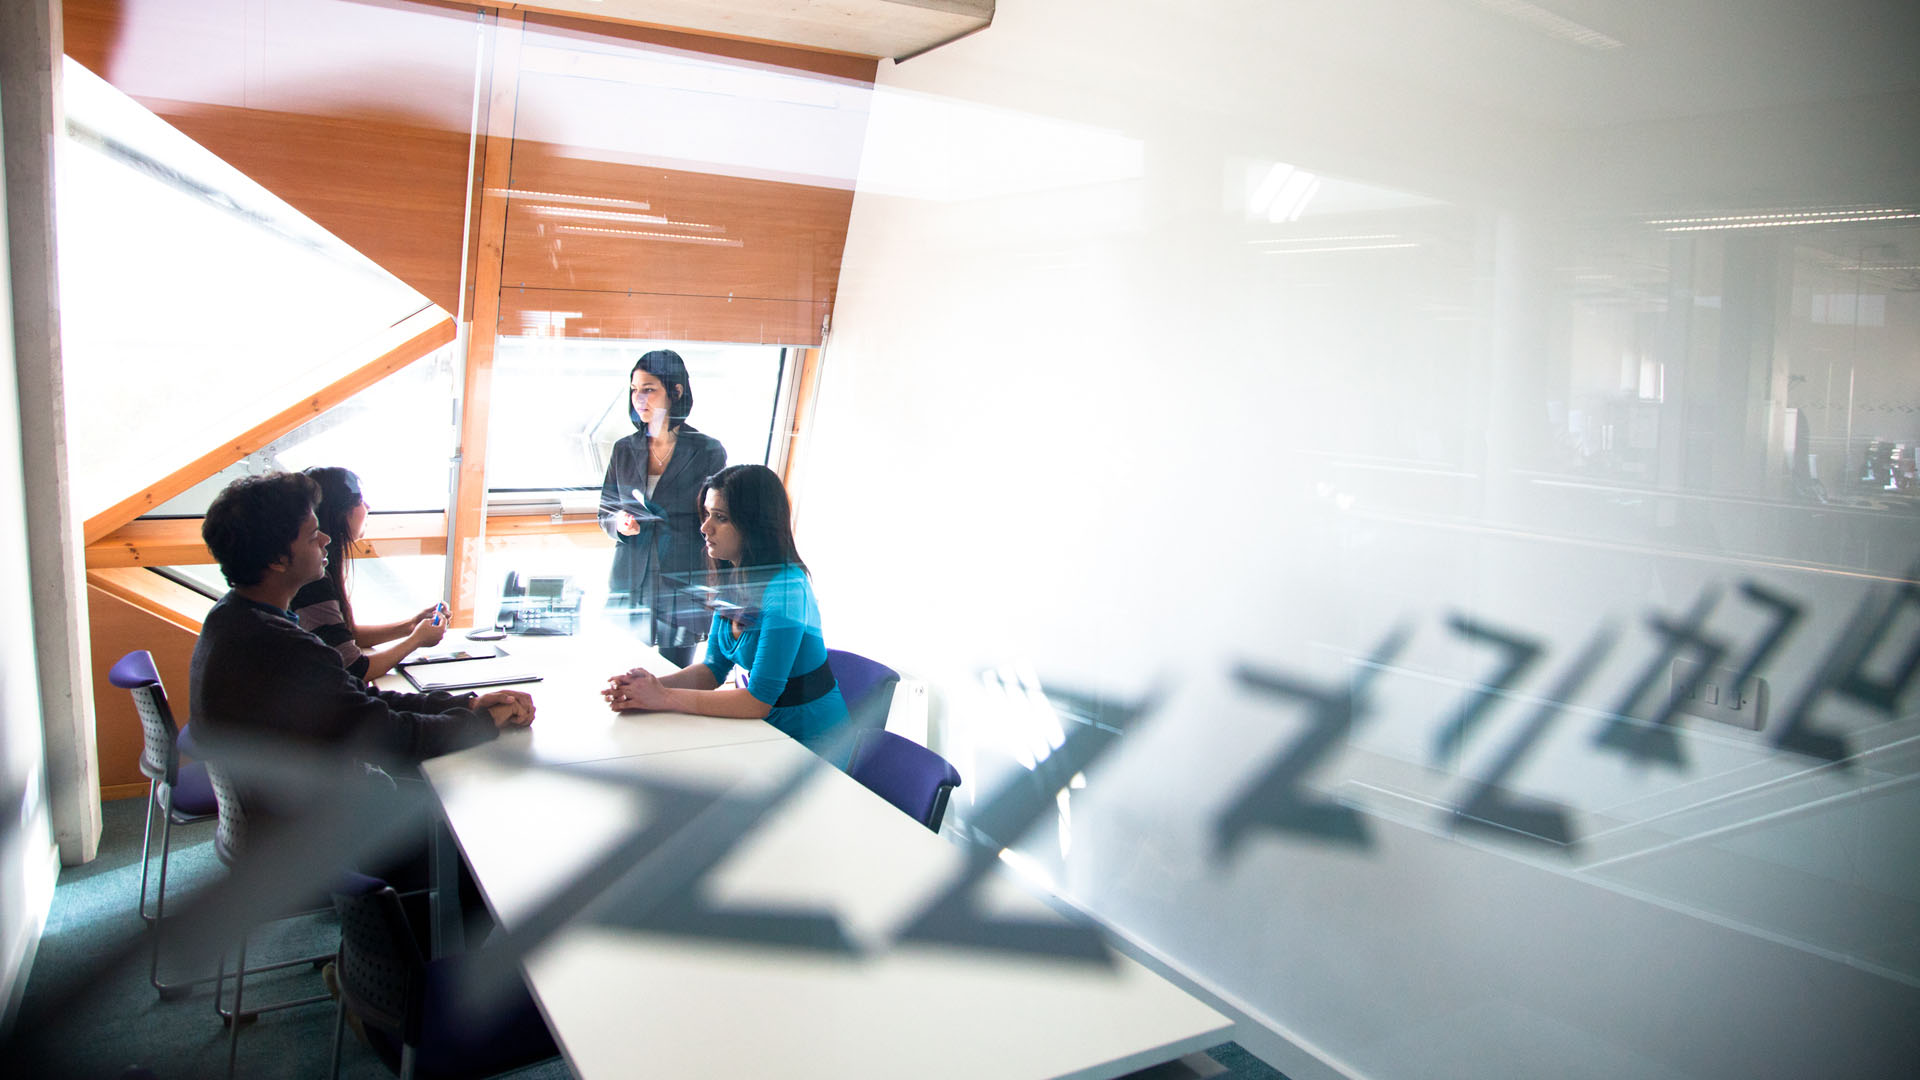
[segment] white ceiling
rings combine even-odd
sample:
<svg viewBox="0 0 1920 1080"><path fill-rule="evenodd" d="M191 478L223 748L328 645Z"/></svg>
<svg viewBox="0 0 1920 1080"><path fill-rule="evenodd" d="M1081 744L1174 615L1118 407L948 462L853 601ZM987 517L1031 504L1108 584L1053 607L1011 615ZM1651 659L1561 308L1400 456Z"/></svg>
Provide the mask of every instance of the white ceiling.
<svg viewBox="0 0 1920 1080"><path fill-rule="evenodd" d="M991 22L995 0L537 0L531 4L505 0L477 0L486 6L577 15L587 18L661 26L882 58L904 58L980 29Z"/></svg>
<svg viewBox="0 0 1920 1080"><path fill-rule="evenodd" d="M1579 128L1792 105L1920 88L1920 2L1906 0L1474 0L1202 0L1181 14L1183 19L1233 25L1268 48L1277 62L1355 69L1400 83L1423 86L1454 100L1540 123Z"/></svg>

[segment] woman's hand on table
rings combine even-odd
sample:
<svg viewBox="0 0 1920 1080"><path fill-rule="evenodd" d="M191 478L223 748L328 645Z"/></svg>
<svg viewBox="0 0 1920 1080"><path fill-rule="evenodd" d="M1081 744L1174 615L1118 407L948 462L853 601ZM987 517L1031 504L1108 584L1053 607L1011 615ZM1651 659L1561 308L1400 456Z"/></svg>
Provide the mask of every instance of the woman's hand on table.
<svg viewBox="0 0 1920 1080"><path fill-rule="evenodd" d="M509 726L526 727L534 720L535 710L531 696L523 691L503 689L477 696L472 707L476 712L484 710L489 712L497 727L502 729Z"/></svg>
<svg viewBox="0 0 1920 1080"><path fill-rule="evenodd" d="M655 675L643 668L636 668L624 674L613 676L602 692L611 709L616 712L639 710L663 710L671 708L668 690Z"/></svg>

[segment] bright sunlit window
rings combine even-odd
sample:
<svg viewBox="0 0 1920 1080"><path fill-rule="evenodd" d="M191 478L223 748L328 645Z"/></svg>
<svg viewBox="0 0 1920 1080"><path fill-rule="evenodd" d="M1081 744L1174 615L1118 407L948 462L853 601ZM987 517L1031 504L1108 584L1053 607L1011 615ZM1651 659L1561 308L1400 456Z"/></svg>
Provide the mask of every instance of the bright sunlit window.
<svg viewBox="0 0 1920 1080"><path fill-rule="evenodd" d="M496 346L488 485L493 492L549 491L559 489L599 489L615 441L635 432L627 413L629 371L640 355L654 349L673 349L687 362L695 404L687 423L724 444L729 463L766 463L784 367L784 350L776 346L503 336Z"/></svg>

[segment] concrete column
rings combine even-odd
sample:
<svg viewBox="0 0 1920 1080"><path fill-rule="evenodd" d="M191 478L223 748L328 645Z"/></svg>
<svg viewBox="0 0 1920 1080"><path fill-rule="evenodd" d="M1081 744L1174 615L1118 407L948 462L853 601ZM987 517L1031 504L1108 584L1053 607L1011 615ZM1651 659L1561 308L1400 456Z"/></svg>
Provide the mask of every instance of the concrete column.
<svg viewBox="0 0 1920 1080"><path fill-rule="evenodd" d="M69 495L57 271L54 160L64 119L60 93L62 32L60 0L8 0L0 5L0 116L3 126L8 244L23 482L27 500L28 567L46 756L47 791L55 838L64 864L90 861L98 851L101 817L82 546Z"/></svg>
<svg viewBox="0 0 1920 1080"><path fill-rule="evenodd" d="M1483 512L1498 520L1520 514L1521 490L1512 477L1515 470L1539 467L1546 458L1549 426L1546 402L1566 399L1564 361L1553 349L1551 327L1554 301L1551 235L1545 222L1504 212L1492 221L1487 378L1488 392L1483 466L1486 497Z"/></svg>
<svg viewBox="0 0 1920 1080"><path fill-rule="evenodd" d="M1724 242L1724 272L1720 348L1714 386L1713 486L1716 493L1780 494L1778 481L1783 474L1783 425L1787 368L1784 341L1785 320L1791 303L1792 248L1774 236L1730 235Z"/></svg>

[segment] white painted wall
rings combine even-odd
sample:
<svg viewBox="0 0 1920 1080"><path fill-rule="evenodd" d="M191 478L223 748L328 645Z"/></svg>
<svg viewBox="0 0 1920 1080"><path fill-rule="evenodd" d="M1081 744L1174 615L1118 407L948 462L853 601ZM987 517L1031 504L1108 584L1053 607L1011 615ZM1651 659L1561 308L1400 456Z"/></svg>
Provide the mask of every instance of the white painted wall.
<svg viewBox="0 0 1920 1080"><path fill-rule="evenodd" d="M932 736L967 776L956 815L1048 740L1021 702L1034 683L1160 698L1153 716L1073 793L1070 813L1023 844L1067 893L1259 1022L1241 1040L1294 1075L1647 1077L1902 1076L1920 1051L1920 842L1912 693L1890 714L1831 699L1816 714L1860 755L1845 772L1772 747L1769 735L1686 719L1682 766L1636 763L1593 742L1626 687L1659 657L1647 615L1680 617L1709 586L1722 590L1704 626L1742 655L1766 625L1737 587L1753 581L1804 604L1805 616L1764 672L1781 715L1863 601L1902 576L1920 541L1885 509L1782 504L1775 430L1812 358L1763 343L1734 355L1739 329L1791 314L1768 275L1791 274L1794 244L1663 231L1645 222L1668 209L1909 201L1915 140L1905 126L1859 142L1795 103L1813 93L1864 92L1820 66L1797 82L1660 50L1664 18L1639 4L1584 6L1628 51L1571 46L1498 5L1002 2L992 29L903 65L881 64L799 509L800 544L819 581L830 644L874 655L933 687ZM1364 846L1258 831L1227 855L1211 854L1220 815L1306 729L1304 710L1260 695L1232 675L1243 664L1342 687L1396 626L1412 636L1372 684L1374 702L1305 786L1362 812ZM1512 748L1541 699L1569 704L1501 787L1567 806L1580 843L1566 850L1451 829L1450 808ZM1498 657L1447 628L1462 615L1535 639L1544 653L1510 700L1447 754L1434 740ZM1294 222L1248 207L1276 162L1322 179ZM1632 404L1611 349L1663 365L1665 405ZM1793 26L1773 16L1739 35L1747 66L1785 47ZM1593 634L1610 625L1618 636L1583 686L1555 686ZM1781 109L1777 123L1712 116L1738 107ZM1768 171L1740 173L1728 163L1764 144Z"/></svg>
<svg viewBox="0 0 1920 1080"><path fill-rule="evenodd" d="M51 901L58 864L46 792L37 665L34 656L25 522L27 506L21 456L19 398L17 393L10 260L0 258L0 625L9 628L0 637L0 815L0 923L0 1030L9 1026ZM7 252L6 192L0 184L0 252Z"/></svg>

